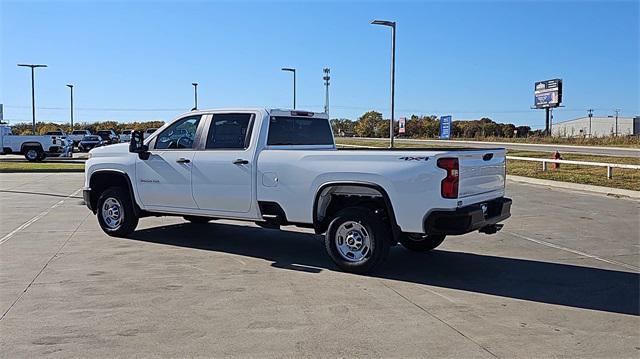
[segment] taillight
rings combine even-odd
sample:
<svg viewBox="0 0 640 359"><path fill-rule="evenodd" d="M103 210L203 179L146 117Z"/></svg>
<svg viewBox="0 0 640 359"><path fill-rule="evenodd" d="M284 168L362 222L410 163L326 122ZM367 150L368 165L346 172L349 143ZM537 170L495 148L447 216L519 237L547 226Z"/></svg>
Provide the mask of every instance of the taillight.
<svg viewBox="0 0 640 359"><path fill-rule="evenodd" d="M459 176L459 162L457 158L441 158L437 160L437 167L447 170L447 176L442 180L441 185L441 194L443 198L458 198Z"/></svg>

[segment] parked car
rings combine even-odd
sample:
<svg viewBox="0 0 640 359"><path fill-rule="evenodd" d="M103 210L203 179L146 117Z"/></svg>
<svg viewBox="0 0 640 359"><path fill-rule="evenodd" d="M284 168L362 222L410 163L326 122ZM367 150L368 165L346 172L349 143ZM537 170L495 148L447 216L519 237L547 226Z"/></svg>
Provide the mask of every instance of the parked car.
<svg viewBox="0 0 640 359"><path fill-rule="evenodd" d="M29 135L25 136L12 134L10 127L6 126L0 126L0 154L23 154L28 161L40 161L44 159L48 156L58 156L62 153L64 146L64 141L61 136L53 135Z"/></svg>
<svg viewBox="0 0 640 359"><path fill-rule="evenodd" d="M90 134L92 133L88 130L74 130L66 137L70 140L73 141L73 147L78 146L79 142L86 136L92 135Z"/></svg>
<svg viewBox="0 0 640 359"><path fill-rule="evenodd" d="M87 135L89 136L84 136L82 140L79 142L78 147L79 151L83 152L87 152L96 147L99 147L108 144L108 141L103 139L103 138L98 135Z"/></svg>
<svg viewBox="0 0 640 359"><path fill-rule="evenodd" d="M106 144L112 144L119 143L119 137L114 130L100 130L96 132L96 135L100 136L103 140L107 142Z"/></svg>
<svg viewBox="0 0 640 359"><path fill-rule="evenodd" d="M150 128L144 131L144 138L147 138L157 130L156 128Z"/></svg>
<svg viewBox="0 0 640 359"><path fill-rule="evenodd" d="M180 215L192 223L204 223L214 219L231 219L252 221L261 226L271 228L289 225L313 228L317 234L324 233L325 246L331 259L343 270L360 273L369 271L384 260L390 247L398 243L411 250L422 252L437 248L448 235L459 235L474 231L492 234L503 228L500 223L510 216L511 199L505 198L505 149L436 148L366 149L336 149L327 114L292 110L235 109L190 112L165 125L144 141L140 132L133 133L130 143L95 149L85 168L84 200L89 209L94 212L103 231L112 236L126 236L136 229L139 217L155 215Z"/></svg>
<svg viewBox="0 0 640 359"><path fill-rule="evenodd" d="M123 131L122 131L119 136L120 138L120 142L129 142L131 137L131 132L134 130L128 129Z"/></svg>

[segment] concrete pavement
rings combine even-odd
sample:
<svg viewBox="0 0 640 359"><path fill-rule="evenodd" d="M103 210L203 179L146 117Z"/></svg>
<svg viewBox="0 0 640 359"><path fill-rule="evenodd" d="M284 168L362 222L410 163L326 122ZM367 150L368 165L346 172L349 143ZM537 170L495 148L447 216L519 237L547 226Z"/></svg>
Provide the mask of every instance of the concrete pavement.
<svg viewBox="0 0 640 359"><path fill-rule="evenodd" d="M3 357L114 357L118 356L161 357L223 356L246 357L284 356L345 357L551 357L636 358L640 352L639 286L640 256L639 202L509 182L508 193L514 199L513 214L502 231L492 237L476 233L448 238L438 250L420 256L395 246L384 266L368 277L339 272L326 255L319 237L293 227L280 231L262 229L246 223L222 221L200 226L170 217L142 219L137 231L127 240L104 235L76 192L82 185L82 174L0 174L0 345Z"/></svg>

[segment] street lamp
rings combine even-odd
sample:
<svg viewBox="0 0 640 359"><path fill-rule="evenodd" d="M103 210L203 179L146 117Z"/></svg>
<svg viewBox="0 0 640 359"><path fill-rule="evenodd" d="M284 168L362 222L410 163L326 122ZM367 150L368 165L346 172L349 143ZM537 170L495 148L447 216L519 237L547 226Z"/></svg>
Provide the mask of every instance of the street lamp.
<svg viewBox="0 0 640 359"><path fill-rule="evenodd" d="M35 103L35 96L34 73L34 69L36 68L43 67L47 67L47 65L39 64L17 64L17 66L22 67L30 67L31 69L31 75L32 109L32 129L34 136L36 132L36 126Z"/></svg>
<svg viewBox="0 0 640 359"><path fill-rule="evenodd" d="M296 109L296 69L294 68L283 68L280 70L285 71L292 72L293 74L293 109Z"/></svg>
<svg viewBox="0 0 640 359"><path fill-rule="evenodd" d="M73 87L75 87L71 84L70 84L65 85L70 88L70 118L71 132L73 132L74 128L74 114L73 91Z"/></svg>
<svg viewBox="0 0 640 359"><path fill-rule="evenodd" d="M394 116L395 94L395 58L396 26L396 22L392 21L378 20L373 20L371 24L384 26L391 27L392 31L392 40L391 63L391 107L390 140L390 148L393 148L394 138Z"/></svg>
<svg viewBox="0 0 640 359"><path fill-rule="evenodd" d="M198 83L195 83L195 82L191 84L194 86L194 106L192 110L193 111L197 110L198 105L197 102L197 89Z"/></svg>

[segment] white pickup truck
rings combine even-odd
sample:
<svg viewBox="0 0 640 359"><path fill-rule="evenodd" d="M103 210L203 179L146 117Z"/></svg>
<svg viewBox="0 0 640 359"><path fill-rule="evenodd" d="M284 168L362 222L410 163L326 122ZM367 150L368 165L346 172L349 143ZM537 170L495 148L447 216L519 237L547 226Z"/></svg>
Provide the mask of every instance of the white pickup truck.
<svg viewBox="0 0 640 359"><path fill-rule="evenodd" d="M27 160L33 162L42 160L48 156L58 156L64 151L65 141L63 137L54 135L13 135L8 126L0 126L0 154L19 154L24 155Z"/></svg>
<svg viewBox="0 0 640 359"><path fill-rule="evenodd" d="M437 247L447 235L458 235L474 231L493 234L503 226L499 223L510 216L511 199L505 198L505 149L336 149L327 114L293 110L229 109L187 113L168 123L143 142L142 132L134 132L130 143L97 148L91 151L85 172L84 202L95 213L102 229L111 236L126 236L136 229L139 218L152 215L182 216L188 221L201 224L216 219L231 219L251 221L268 228L290 225L312 228L319 234L324 234L327 253L342 270L353 272L367 272L384 260L390 247L399 243L410 250L427 251Z"/></svg>

